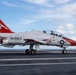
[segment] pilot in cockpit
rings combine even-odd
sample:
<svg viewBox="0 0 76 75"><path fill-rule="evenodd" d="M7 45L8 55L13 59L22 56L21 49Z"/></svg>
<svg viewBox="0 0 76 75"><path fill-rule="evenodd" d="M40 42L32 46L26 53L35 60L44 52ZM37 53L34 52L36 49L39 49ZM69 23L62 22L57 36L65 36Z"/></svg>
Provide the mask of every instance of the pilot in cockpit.
<svg viewBox="0 0 76 75"><path fill-rule="evenodd" d="M54 35L54 33L55 32L51 31L51 35Z"/></svg>
<svg viewBox="0 0 76 75"><path fill-rule="evenodd" d="M62 36L64 35L56 33L53 31L52 30L50 34L53 35L60 37L64 37Z"/></svg>
<svg viewBox="0 0 76 75"><path fill-rule="evenodd" d="M42 32L46 33L46 31L44 31Z"/></svg>

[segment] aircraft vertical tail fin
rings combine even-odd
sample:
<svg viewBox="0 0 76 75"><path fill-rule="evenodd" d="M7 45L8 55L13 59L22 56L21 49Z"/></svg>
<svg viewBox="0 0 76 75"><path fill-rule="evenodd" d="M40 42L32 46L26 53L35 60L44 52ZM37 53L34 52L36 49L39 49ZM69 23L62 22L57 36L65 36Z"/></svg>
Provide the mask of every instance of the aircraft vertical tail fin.
<svg viewBox="0 0 76 75"><path fill-rule="evenodd" d="M0 33L15 33L9 29L3 22L4 21L0 20Z"/></svg>

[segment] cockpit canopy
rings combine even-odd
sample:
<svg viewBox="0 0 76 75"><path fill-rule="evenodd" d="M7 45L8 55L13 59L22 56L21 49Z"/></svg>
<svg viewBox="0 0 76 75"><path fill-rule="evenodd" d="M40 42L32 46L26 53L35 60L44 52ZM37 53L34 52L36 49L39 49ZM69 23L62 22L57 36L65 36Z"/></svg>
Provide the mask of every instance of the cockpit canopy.
<svg viewBox="0 0 76 75"><path fill-rule="evenodd" d="M60 37L64 37L62 36L64 35L56 31L43 31L43 33L45 33L56 36Z"/></svg>

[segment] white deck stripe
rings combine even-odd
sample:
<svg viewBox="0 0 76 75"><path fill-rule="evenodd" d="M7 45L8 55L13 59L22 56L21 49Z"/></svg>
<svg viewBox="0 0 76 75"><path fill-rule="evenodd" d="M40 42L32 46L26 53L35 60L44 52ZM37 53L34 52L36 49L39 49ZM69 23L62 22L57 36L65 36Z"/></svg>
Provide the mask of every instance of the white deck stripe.
<svg viewBox="0 0 76 75"><path fill-rule="evenodd" d="M12 59L0 59L0 61L15 61L28 60L58 60L59 59L59 60L63 59L61 60L66 59L76 59L76 57L65 57L67 58L24 58Z"/></svg>

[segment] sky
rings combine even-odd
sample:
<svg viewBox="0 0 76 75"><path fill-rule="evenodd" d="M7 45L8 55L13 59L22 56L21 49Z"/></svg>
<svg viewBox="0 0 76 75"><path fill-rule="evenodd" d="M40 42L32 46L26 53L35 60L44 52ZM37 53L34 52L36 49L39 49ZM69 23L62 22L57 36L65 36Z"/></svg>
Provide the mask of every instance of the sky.
<svg viewBox="0 0 76 75"><path fill-rule="evenodd" d="M23 32L35 30L52 30L57 31L61 33L65 36L73 39L76 40L76 0L0 0L0 18L12 31L17 32ZM25 47L21 47L17 46L14 48L27 48ZM48 48L48 47L49 46L45 47ZM3 48L5 47L0 47ZM51 48L50 46L49 48Z"/></svg>

